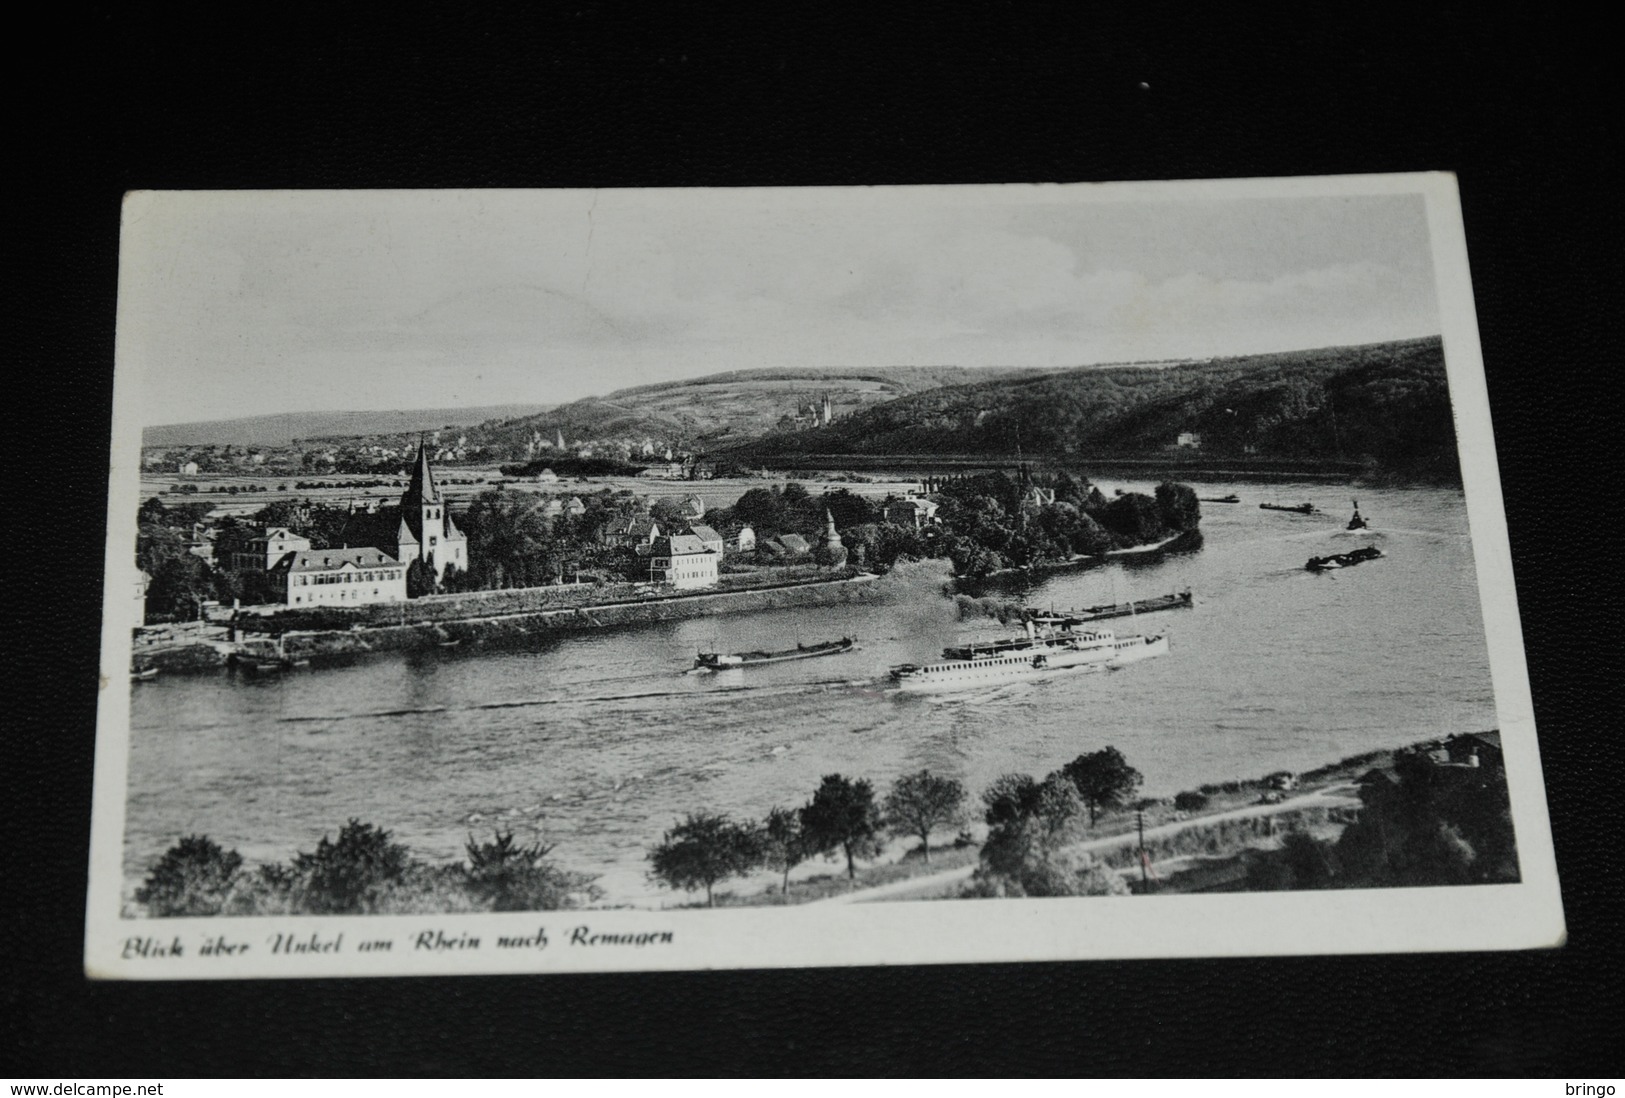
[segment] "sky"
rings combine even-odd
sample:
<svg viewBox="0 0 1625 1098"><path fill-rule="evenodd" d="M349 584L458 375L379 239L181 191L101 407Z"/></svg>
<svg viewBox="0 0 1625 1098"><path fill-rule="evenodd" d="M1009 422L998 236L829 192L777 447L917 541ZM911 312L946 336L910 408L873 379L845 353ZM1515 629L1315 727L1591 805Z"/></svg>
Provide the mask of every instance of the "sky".
<svg viewBox="0 0 1625 1098"><path fill-rule="evenodd" d="M144 192L127 198L122 239L117 372L145 426L294 411L561 403L638 384L758 367L927 365L1070 366L1285 350L1437 334L1440 328L1423 198L1417 192L1348 194L1252 193L1236 186L1148 185L1118 188L1089 185L669 191Z"/></svg>

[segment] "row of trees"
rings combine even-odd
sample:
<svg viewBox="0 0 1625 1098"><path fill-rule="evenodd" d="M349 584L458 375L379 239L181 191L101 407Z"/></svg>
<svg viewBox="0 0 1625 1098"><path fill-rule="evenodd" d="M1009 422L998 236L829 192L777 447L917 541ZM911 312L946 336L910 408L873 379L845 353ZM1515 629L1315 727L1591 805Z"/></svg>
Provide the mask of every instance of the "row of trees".
<svg viewBox="0 0 1625 1098"><path fill-rule="evenodd" d="M549 857L551 846L519 843L511 833L495 833L489 842L467 841L467 860L435 866L413 857L408 846L392 840L390 832L352 818L332 841L324 835L313 852L298 852L290 861L247 869L240 854L199 835L183 838L154 863L134 899L153 917L230 915L415 913L555 910L593 901L599 894L591 877L559 868Z"/></svg>
<svg viewBox="0 0 1625 1098"><path fill-rule="evenodd" d="M677 823L648 854L650 880L677 891L704 891L710 907L717 884L767 868L782 875L781 891L788 893L790 871L811 857L840 853L844 855L849 881L855 881L857 862L878 856L883 836L918 837L924 862L930 863L930 836L946 827L963 828L969 819L966 791L960 782L923 770L898 778L881 799L867 780L828 774L806 804L797 809L775 807L761 820L734 820L727 815L702 810ZM1122 891L1120 879L1088 859L1067 852L1103 810L1127 804L1143 780L1114 747L1080 756L1041 781L1015 773L998 778L982 795L983 818L989 829L969 896L1078 895Z"/></svg>

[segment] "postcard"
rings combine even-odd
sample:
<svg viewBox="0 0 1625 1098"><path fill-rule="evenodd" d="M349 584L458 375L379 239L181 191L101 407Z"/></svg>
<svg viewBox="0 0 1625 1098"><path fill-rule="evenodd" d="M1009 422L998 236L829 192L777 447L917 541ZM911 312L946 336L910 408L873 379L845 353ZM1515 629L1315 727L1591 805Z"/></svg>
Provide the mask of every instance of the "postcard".
<svg viewBox="0 0 1625 1098"><path fill-rule="evenodd" d="M690 190L141 192L126 196L122 224L100 700L84 965L93 979L170 979L558 972L1546 948L1565 936L1456 184L1447 173L1158 183Z"/></svg>

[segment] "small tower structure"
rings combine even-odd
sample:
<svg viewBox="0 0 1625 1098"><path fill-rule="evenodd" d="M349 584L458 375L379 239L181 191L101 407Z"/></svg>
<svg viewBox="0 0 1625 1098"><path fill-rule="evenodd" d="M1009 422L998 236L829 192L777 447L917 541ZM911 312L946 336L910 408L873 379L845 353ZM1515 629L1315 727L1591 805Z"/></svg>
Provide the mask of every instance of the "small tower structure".
<svg viewBox="0 0 1625 1098"><path fill-rule="evenodd" d="M446 506L446 502L435 481L426 441L420 438L420 444L408 486L401 500L401 513L398 531L398 559L405 563L417 558L434 569L437 581L443 578L447 565L455 564L460 570L468 567L466 536L456 528Z"/></svg>
<svg viewBox="0 0 1625 1098"><path fill-rule="evenodd" d="M814 559L822 566L836 568L845 566L848 556L848 552L836 528L831 512L826 507L826 525L824 535L814 553Z"/></svg>

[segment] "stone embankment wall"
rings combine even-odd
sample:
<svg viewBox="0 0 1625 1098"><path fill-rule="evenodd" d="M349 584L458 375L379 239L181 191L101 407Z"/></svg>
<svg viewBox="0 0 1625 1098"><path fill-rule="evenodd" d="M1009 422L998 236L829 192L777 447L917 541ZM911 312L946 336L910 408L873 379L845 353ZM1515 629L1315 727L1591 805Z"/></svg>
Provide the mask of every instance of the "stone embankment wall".
<svg viewBox="0 0 1625 1098"><path fill-rule="evenodd" d="M284 636L284 653L291 658L320 658L369 652L428 648L452 642L474 646L501 646L525 643L526 639L691 618L777 609L871 601L880 595L875 575L862 575L842 580L735 592L718 592L656 600L505 614L393 626L377 626L339 631L289 633ZM137 667L156 666L166 672L215 670L225 662L225 656L204 644L143 654L137 661Z"/></svg>

